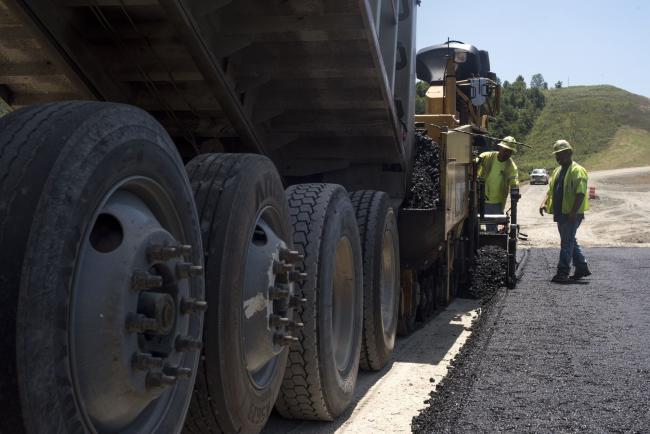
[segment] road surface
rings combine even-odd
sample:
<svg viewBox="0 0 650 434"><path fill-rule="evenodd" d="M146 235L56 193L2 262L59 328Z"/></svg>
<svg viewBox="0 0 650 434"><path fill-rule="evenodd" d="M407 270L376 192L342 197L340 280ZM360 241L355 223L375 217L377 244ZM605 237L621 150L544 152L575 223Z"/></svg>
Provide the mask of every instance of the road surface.
<svg viewBox="0 0 650 434"><path fill-rule="evenodd" d="M481 315L453 370L433 397L432 407L419 418L416 432L542 432L546 433L583 432L587 433L618 432L635 433L650 432L650 267L650 248L588 248L586 252L594 275L586 285L560 285L549 282L557 259L558 249L531 249L524 271L524 278L516 290L502 293Z"/></svg>

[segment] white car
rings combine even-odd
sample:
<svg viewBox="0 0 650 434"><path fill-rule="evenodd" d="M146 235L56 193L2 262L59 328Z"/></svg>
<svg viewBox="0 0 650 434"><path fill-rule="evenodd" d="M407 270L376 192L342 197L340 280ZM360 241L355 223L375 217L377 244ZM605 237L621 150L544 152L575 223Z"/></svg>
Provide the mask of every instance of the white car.
<svg viewBox="0 0 650 434"><path fill-rule="evenodd" d="M530 184L543 184L545 185L549 183L549 175L546 169L534 169L530 174Z"/></svg>

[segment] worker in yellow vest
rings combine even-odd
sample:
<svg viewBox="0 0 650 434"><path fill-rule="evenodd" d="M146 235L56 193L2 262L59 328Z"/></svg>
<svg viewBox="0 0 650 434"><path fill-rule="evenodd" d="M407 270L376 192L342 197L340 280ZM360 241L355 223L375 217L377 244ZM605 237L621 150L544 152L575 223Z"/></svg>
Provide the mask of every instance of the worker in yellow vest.
<svg viewBox="0 0 650 434"><path fill-rule="evenodd" d="M484 152L479 155L478 171L477 176L484 181L485 188L484 192L485 200L485 214L503 214L506 201L511 187L519 186L518 175L518 170L516 165L512 159L512 155L517 152L516 141L513 136L508 136L498 143L499 151ZM496 232L498 226L494 225L487 225L486 229L491 232Z"/></svg>
<svg viewBox="0 0 650 434"><path fill-rule="evenodd" d="M552 282L565 283L591 275L586 259L576 237L577 230L584 218L584 213L589 207L587 193L588 176L586 170L572 159L573 149L569 142L565 140L557 140L554 145L553 153L559 165L553 172L550 178L546 196L539 209L541 216L544 212L552 213L558 228L561 240L561 250L556 275L552 278ZM575 268L574 274L569 277L572 261Z"/></svg>

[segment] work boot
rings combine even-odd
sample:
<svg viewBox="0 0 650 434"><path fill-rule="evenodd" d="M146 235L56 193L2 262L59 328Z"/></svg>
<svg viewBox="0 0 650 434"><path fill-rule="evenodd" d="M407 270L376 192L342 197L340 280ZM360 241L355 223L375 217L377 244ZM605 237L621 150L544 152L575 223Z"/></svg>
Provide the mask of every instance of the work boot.
<svg viewBox="0 0 650 434"><path fill-rule="evenodd" d="M584 277L590 276L591 274L590 270L589 270L587 265L586 264L582 267L576 267L576 268L573 275L569 277L572 280L578 280Z"/></svg>
<svg viewBox="0 0 650 434"><path fill-rule="evenodd" d="M566 283L570 282L568 275L559 273L557 273L551 280L551 282L558 283Z"/></svg>

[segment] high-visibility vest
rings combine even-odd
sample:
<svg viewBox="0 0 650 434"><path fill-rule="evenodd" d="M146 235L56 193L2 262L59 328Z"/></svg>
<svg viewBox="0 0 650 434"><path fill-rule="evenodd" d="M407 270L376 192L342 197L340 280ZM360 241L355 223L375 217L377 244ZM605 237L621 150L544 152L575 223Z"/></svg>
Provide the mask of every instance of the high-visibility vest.
<svg viewBox="0 0 650 434"><path fill-rule="evenodd" d="M562 214L569 214L575 202L576 195L581 193L585 195L582 203L577 212L578 214L582 214L589 209L589 199L587 194L588 188L588 175L586 170L580 165L574 161L568 169L565 175L563 183ZM553 213L553 193L556 180L561 170L561 166L557 166L554 170L550 178L547 192L546 203L547 212Z"/></svg>
<svg viewBox="0 0 650 434"><path fill-rule="evenodd" d="M504 163L503 170L503 177L504 181L502 185L502 190L499 198L501 203L505 204L510 188L519 185L518 174L518 169L512 158L508 158ZM482 152L478 158L478 169L477 174L478 178L485 180L490 172L494 163L497 159L498 151Z"/></svg>

